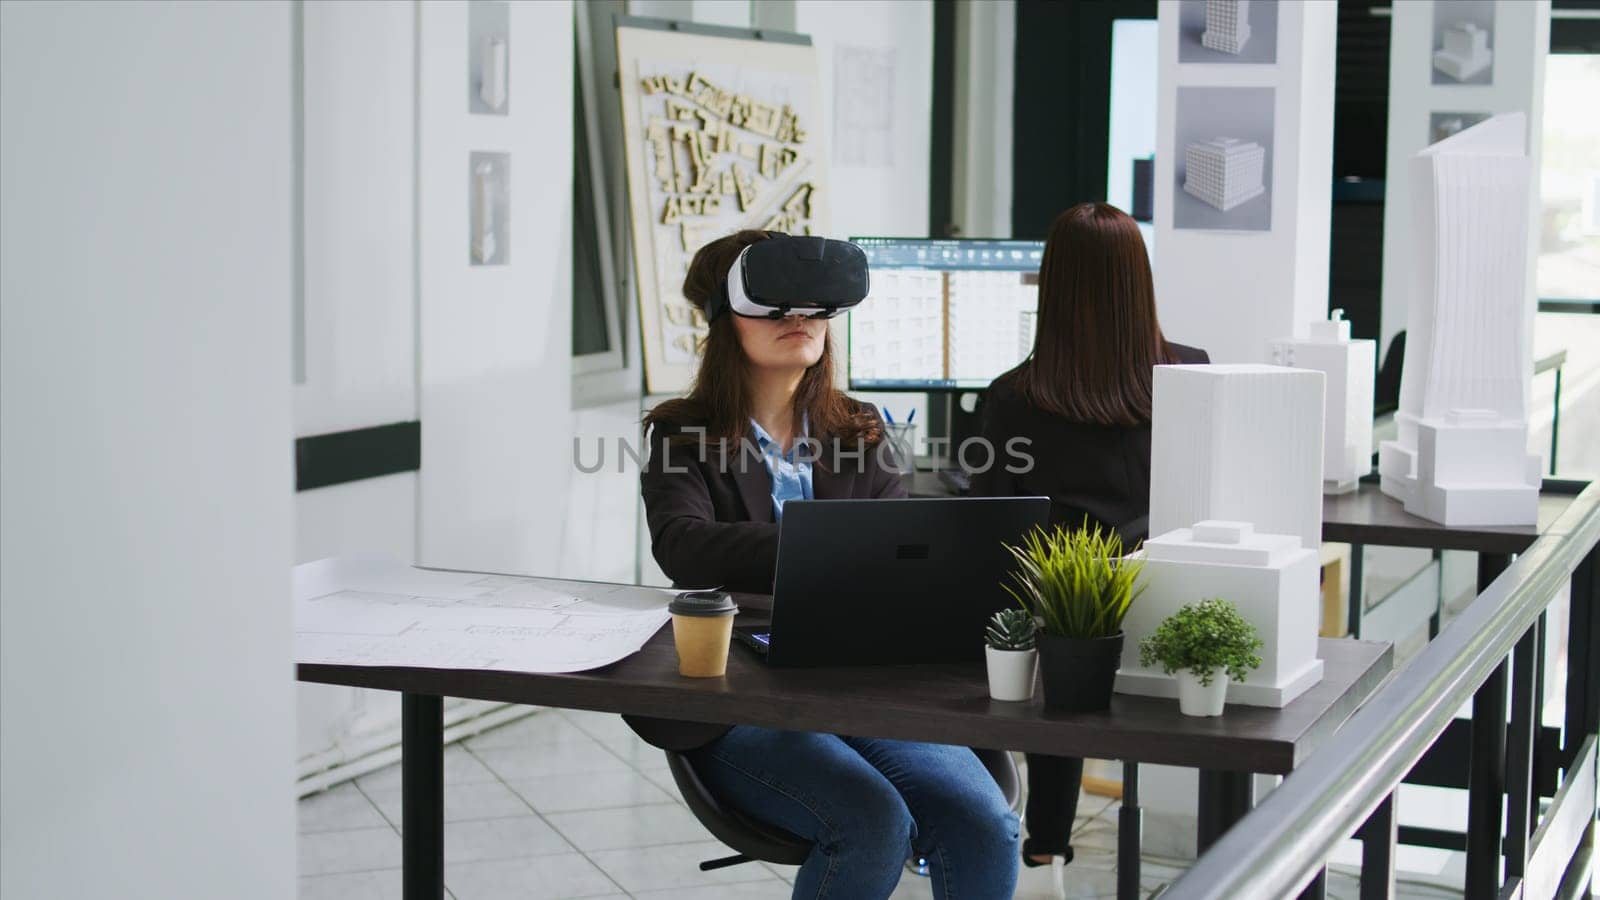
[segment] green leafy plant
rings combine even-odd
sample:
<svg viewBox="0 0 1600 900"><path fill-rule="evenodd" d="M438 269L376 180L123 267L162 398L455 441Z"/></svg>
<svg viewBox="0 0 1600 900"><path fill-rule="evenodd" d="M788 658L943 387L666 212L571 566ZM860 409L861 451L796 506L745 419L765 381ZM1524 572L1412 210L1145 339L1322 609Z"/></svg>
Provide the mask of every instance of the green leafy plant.
<svg viewBox="0 0 1600 900"><path fill-rule="evenodd" d="M1003 651L1027 651L1035 648L1037 625L1031 613L1024 609L1006 609L995 612L986 629L986 641L989 647Z"/></svg>
<svg viewBox="0 0 1600 900"><path fill-rule="evenodd" d="M1220 598L1213 598L1186 605L1163 621L1154 633L1140 643L1140 663L1147 667L1159 664L1168 676L1185 669L1195 675L1202 685L1210 686L1216 669L1224 669L1235 682L1244 682L1249 672L1262 665L1258 652L1263 645L1254 626L1240 615L1233 603Z"/></svg>
<svg viewBox="0 0 1600 900"><path fill-rule="evenodd" d="M1107 637L1118 633L1129 606L1144 589L1137 581L1143 562L1124 558L1122 539L1114 532L1103 532L1099 526L1086 527L1070 532L1058 527L1051 532L1035 529L1017 546L1005 545L1019 566L1010 574L1014 584L1002 585L1028 612L1041 618L1045 634L1083 639Z"/></svg>

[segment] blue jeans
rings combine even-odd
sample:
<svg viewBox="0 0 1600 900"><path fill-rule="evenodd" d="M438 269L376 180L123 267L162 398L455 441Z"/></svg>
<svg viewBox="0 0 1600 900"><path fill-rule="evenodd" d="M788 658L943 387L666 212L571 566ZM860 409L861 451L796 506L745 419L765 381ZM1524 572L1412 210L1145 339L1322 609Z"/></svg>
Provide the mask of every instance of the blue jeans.
<svg viewBox="0 0 1600 900"><path fill-rule="evenodd" d="M1019 863L1019 821L986 768L969 748L736 726L716 741L691 753L701 777L717 797L746 814L815 843L795 880L793 898L887 898L895 888L912 850L929 859L935 897L945 900L1012 897Z"/></svg>

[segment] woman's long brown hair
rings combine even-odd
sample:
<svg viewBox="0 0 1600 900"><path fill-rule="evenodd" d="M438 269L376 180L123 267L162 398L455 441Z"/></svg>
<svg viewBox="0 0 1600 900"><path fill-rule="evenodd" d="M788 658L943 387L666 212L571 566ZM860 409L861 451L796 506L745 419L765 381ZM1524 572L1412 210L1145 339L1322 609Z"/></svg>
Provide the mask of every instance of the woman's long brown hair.
<svg viewBox="0 0 1600 900"><path fill-rule="evenodd" d="M1074 421L1112 426L1136 426L1150 421L1153 365L1178 361L1161 333L1156 313L1152 277L1144 241L1133 218L1105 203L1080 203L1060 214L1051 225L1041 264L1035 341L1031 356L1000 379L1014 386L1032 406Z"/></svg>
<svg viewBox="0 0 1600 900"><path fill-rule="evenodd" d="M713 442L722 440L733 446L748 435L753 406L750 390L749 363L732 320L734 315L727 311L710 324L697 374L688 396L665 401L650 410L644 418L646 432L658 425L705 427L704 439ZM809 415L810 433L825 448L831 448L834 440L853 453L858 444L871 447L883 438L878 418L868 408L850 399L833 385L834 356L831 335L825 333L824 348L819 360L805 371L795 392L794 426L798 432L804 414ZM684 298L703 312L711 298L725 290L725 278L736 257L746 246L771 237L767 231L743 230L711 242L698 249L688 268L683 287ZM697 431L689 440L702 438Z"/></svg>

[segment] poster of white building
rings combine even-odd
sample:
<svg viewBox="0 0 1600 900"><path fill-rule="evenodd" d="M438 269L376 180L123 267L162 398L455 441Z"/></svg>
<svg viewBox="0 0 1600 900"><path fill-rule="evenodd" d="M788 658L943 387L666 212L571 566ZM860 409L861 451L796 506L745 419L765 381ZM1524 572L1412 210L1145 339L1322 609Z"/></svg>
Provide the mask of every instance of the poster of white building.
<svg viewBox="0 0 1600 900"><path fill-rule="evenodd" d="M1430 55L1432 83L1438 85L1488 85L1493 83L1494 31L1494 0L1452 0L1433 3L1433 51Z"/></svg>
<svg viewBox="0 0 1600 900"><path fill-rule="evenodd" d="M1180 0L1179 63L1275 64L1278 15L1278 0Z"/></svg>
<svg viewBox="0 0 1600 900"><path fill-rule="evenodd" d="M1184 87L1178 89L1174 155L1176 161L1173 228L1248 231L1271 230L1273 123L1274 88Z"/></svg>

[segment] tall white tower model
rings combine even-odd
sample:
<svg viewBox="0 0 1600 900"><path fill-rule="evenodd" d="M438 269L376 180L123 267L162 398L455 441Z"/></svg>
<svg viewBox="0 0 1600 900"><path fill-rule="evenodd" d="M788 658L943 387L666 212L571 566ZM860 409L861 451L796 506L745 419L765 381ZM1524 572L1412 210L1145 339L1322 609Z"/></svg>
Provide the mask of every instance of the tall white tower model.
<svg viewBox="0 0 1600 900"><path fill-rule="evenodd" d="M1433 67L1459 81L1466 80L1489 66L1492 60L1492 53L1488 47L1489 32L1468 21L1448 26L1443 33L1442 47L1433 53Z"/></svg>
<svg viewBox="0 0 1600 900"><path fill-rule="evenodd" d="M1243 684L1229 684L1228 701L1280 708L1321 680L1323 669L1315 651L1320 616L1318 552L1321 526L1324 372L1260 365L1157 366L1153 396L1150 538L1144 546L1143 594L1124 618L1124 653L1117 680L1118 692L1176 697L1176 682L1159 670L1139 665L1138 644L1183 605L1212 597L1229 599L1263 639L1262 666Z"/></svg>
<svg viewBox="0 0 1600 900"><path fill-rule="evenodd" d="M1379 464L1382 491L1404 503L1408 512L1446 525L1531 525L1537 522L1540 459L1527 451L1533 302L1528 277L1531 166L1525 149L1526 119L1520 112L1497 116L1423 150L1412 159L1412 208L1418 255L1411 268L1408 328L1395 440L1382 443Z"/></svg>
<svg viewBox="0 0 1600 900"><path fill-rule="evenodd" d="M1265 152L1259 144L1226 137L1219 137L1211 140L1191 143L1185 149L1185 191L1221 211L1227 211L1263 193L1263 183Z"/></svg>
<svg viewBox="0 0 1600 900"><path fill-rule="evenodd" d="M1249 11L1249 0L1206 0L1205 15L1205 29L1201 37L1202 46L1210 49L1237 55L1243 50L1251 35L1251 31L1248 19Z"/></svg>
<svg viewBox="0 0 1600 900"><path fill-rule="evenodd" d="M1350 322L1343 320L1343 310L1334 310L1329 320L1311 323L1307 339L1279 339L1270 344L1271 359L1274 364L1322 371L1326 376L1325 417L1323 447L1323 491L1329 495L1355 490L1359 478L1370 473L1373 453L1372 443L1375 342L1368 339L1350 339Z"/></svg>

